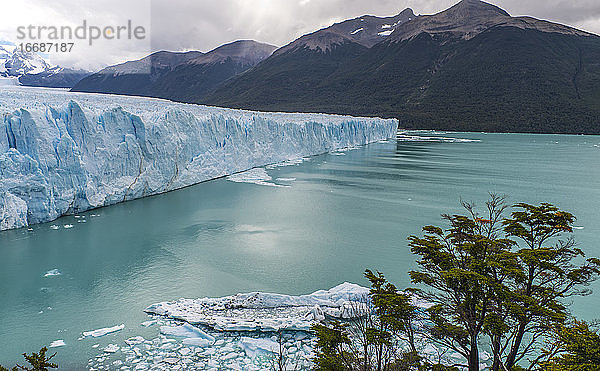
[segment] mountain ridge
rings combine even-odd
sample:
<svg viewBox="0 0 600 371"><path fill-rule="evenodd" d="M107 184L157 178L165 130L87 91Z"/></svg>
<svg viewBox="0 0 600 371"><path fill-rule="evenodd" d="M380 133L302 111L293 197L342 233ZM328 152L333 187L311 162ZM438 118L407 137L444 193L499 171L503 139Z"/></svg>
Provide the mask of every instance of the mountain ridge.
<svg viewBox="0 0 600 371"><path fill-rule="evenodd" d="M494 26L506 27L510 26L527 29L535 29L545 32L553 32L586 36L592 34L570 27L547 21L540 20L532 17L513 17L506 11L492 4L478 0L463 0L450 8L437 14L420 16L415 21L400 25L390 36L390 40L401 41L425 32L432 34L450 32L468 39Z"/></svg>
<svg viewBox="0 0 600 371"><path fill-rule="evenodd" d="M293 41L287 45L277 50L274 54L280 54L292 50L300 48L307 48L311 50L319 50L326 53L333 45L338 45L344 43L356 43L367 47L371 47L381 41L387 36L392 33L394 28L398 25L417 17L411 8L407 8L395 16L387 17L378 17L369 15L365 15L348 20L336 23L330 26L305 35Z"/></svg>
<svg viewBox="0 0 600 371"><path fill-rule="evenodd" d="M403 128L413 128L470 131L501 131L552 133L600 134L600 37L566 26L529 17L511 17L509 13L493 5L478 0L465 0L442 12L432 15L421 15L397 25L387 38L369 47L354 42L347 37L324 52L315 48L289 48L278 51L254 68L230 80L202 99L191 99L187 102L236 108L273 111L320 112L398 118ZM326 28L314 33L326 38L330 30Z"/></svg>
<svg viewBox="0 0 600 371"><path fill-rule="evenodd" d="M201 93L209 91L224 81L253 66L270 55L277 47L251 40L238 40L233 42L225 44L206 53L196 51L180 52L158 51L138 60L131 61L108 67L82 80L73 87L72 91L81 92L107 93L158 97L177 101L187 97L196 97Z"/></svg>

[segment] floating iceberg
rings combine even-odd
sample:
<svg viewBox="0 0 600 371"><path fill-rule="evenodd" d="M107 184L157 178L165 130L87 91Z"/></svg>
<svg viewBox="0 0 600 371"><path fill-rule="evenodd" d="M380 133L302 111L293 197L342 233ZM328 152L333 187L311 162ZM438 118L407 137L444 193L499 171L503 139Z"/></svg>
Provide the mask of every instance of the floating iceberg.
<svg viewBox="0 0 600 371"><path fill-rule="evenodd" d="M370 289L355 284L345 283L328 290L321 290L308 295L295 296L280 294L263 293L259 292L240 294L218 298L182 299L177 301L154 304L147 308L145 312L183 321L193 324L203 325L218 331L276 331L280 330L297 331L309 331L312 325L328 316L338 318L351 318L366 312L366 298Z"/></svg>
<svg viewBox="0 0 600 371"><path fill-rule="evenodd" d="M259 185L263 185L275 187L290 187L286 186L277 184L271 182L272 178L266 171L264 168L255 168L247 171L231 175L232 176L227 177L227 180L238 183L250 183Z"/></svg>
<svg viewBox="0 0 600 371"><path fill-rule="evenodd" d="M157 321L155 320L147 320L149 321L145 321L141 323L141 326L145 327L149 327L157 323Z"/></svg>
<svg viewBox="0 0 600 371"><path fill-rule="evenodd" d="M52 269L44 274L44 277L49 277L60 276L62 273L57 269Z"/></svg>
<svg viewBox="0 0 600 371"><path fill-rule="evenodd" d="M65 340L54 340L56 341L52 341L49 346L51 348L61 347L66 345L67 344L63 341Z"/></svg>
<svg viewBox="0 0 600 371"><path fill-rule="evenodd" d="M396 133L398 121L394 119L364 118L319 114L263 113L176 103L158 99L68 92L56 90L0 86L0 229L10 229L53 220L61 216L169 191L257 167L392 138Z"/></svg>
<svg viewBox="0 0 600 371"><path fill-rule="evenodd" d="M118 345L114 344L109 344L102 350L106 353L115 353L119 351L120 349L120 347Z"/></svg>
<svg viewBox="0 0 600 371"><path fill-rule="evenodd" d="M141 336L136 336L125 340L125 343L130 346L141 344L146 340Z"/></svg>
<svg viewBox="0 0 600 371"><path fill-rule="evenodd" d="M87 336L95 337L99 337L104 336L111 333L119 331L124 329L124 324L120 324L122 325L119 325L107 328L103 328L95 330L84 332L83 333L83 337L89 337Z"/></svg>

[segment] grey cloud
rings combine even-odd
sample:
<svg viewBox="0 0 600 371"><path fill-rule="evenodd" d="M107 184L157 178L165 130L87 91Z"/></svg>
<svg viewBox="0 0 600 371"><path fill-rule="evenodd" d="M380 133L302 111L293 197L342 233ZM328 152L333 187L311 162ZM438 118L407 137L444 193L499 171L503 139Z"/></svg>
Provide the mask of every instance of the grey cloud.
<svg viewBox="0 0 600 371"><path fill-rule="evenodd" d="M287 44L303 34L325 27L342 20L368 14L383 16L395 15L407 7L412 8L416 14L431 14L452 6L457 0L219 0L102 0L92 1L70 0L20 0L36 12L0 15L0 37L10 32L6 28L14 27L15 18L21 23L51 21L56 23L65 22L79 23L83 18L106 24L128 18L148 18L150 40L146 44L120 43L105 42L69 55L52 55L52 62L70 66L95 68L146 55L152 50L196 50L207 51L224 43L239 39L252 39L280 46ZM492 2L514 15L527 15L562 23L600 34L600 2L596 0L497 0Z"/></svg>

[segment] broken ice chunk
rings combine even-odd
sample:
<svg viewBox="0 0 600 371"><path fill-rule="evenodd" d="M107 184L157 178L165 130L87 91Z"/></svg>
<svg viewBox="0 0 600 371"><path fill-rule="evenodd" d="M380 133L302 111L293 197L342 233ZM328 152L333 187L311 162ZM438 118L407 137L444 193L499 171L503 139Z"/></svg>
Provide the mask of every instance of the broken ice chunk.
<svg viewBox="0 0 600 371"><path fill-rule="evenodd" d="M50 348L61 347L66 345L67 344L63 341L65 340L56 340L52 342L51 342L49 346Z"/></svg>
<svg viewBox="0 0 600 371"><path fill-rule="evenodd" d="M198 328L187 323L180 326L160 326L160 332L165 335L169 335L178 337L195 338L202 338L208 340L211 344L216 339L212 336L204 332Z"/></svg>
<svg viewBox="0 0 600 371"><path fill-rule="evenodd" d="M51 270L50 270L44 274L44 277L50 277L57 276L61 275L61 272L57 269L53 269Z"/></svg>
<svg viewBox="0 0 600 371"><path fill-rule="evenodd" d="M206 339L202 338L187 338L183 340L183 344L185 345L199 347L206 347L210 345L210 341Z"/></svg>
<svg viewBox="0 0 600 371"><path fill-rule="evenodd" d="M116 353L120 349L118 345L114 344L109 344L102 350L106 353Z"/></svg>
<svg viewBox="0 0 600 371"><path fill-rule="evenodd" d="M275 353L279 351L279 344L276 342L269 339L252 338L248 337L242 337L239 342L240 346L245 352L248 357L253 358L259 353Z"/></svg>
<svg viewBox="0 0 600 371"><path fill-rule="evenodd" d="M122 324L116 326L94 330L91 331L83 332L83 336L86 337L90 336L93 337L99 337L104 336L110 333L116 332L121 330L124 329L124 324Z"/></svg>
<svg viewBox="0 0 600 371"><path fill-rule="evenodd" d="M140 336L135 336L137 337L128 338L130 339L125 340L125 343L131 346L143 343L145 340L144 338Z"/></svg>

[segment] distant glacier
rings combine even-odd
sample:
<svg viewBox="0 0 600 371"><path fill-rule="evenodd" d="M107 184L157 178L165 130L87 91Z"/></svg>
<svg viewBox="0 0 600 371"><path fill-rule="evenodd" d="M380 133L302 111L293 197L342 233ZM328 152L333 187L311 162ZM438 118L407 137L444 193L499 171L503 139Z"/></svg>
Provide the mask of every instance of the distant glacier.
<svg viewBox="0 0 600 371"><path fill-rule="evenodd" d="M365 118L319 114L263 113L176 103L158 99L95 94L80 94L57 90L5 86L0 88L0 210L0 230L12 229L53 220L62 216L177 189L260 166L388 139L395 135L399 121L393 119Z"/></svg>

